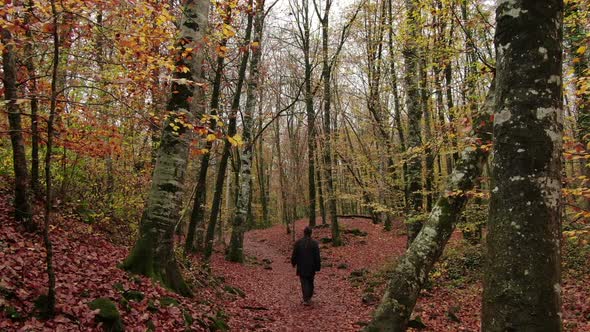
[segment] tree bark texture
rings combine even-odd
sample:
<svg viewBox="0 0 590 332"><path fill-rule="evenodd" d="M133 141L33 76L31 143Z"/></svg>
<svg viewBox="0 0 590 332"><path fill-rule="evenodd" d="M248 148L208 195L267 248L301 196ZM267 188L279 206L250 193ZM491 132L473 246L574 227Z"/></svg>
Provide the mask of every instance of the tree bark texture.
<svg viewBox="0 0 590 332"><path fill-rule="evenodd" d="M487 240L487 257L484 276L482 330L486 332L503 331L561 331L560 272L561 206L561 161L563 126L562 75L562 34L563 0L536 1L532 0L501 1L496 10L497 29L495 38L496 54L496 100L494 112L494 146L492 168L492 185Z"/></svg>
<svg viewBox="0 0 590 332"><path fill-rule="evenodd" d="M408 117L408 139L407 141L409 153L413 149L418 149L422 146L421 127L422 112L420 109L420 99L418 77L418 60L419 56L417 43L418 33L418 28L415 21L420 17L420 13L417 0L405 0L406 16L406 28L408 31L408 35L404 45L403 54L405 65L405 74L404 79L406 94L406 106ZM411 211L411 215L417 215L423 213L422 180L422 168L420 155L411 156L408 162L408 171L406 175L406 183L409 201L408 207ZM408 245L412 242L422 227L422 222L414 221L408 225Z"/></svg>
<svg viewBox="0 0 590 332"><path fill-rule="evenodd" d="M185 124L191 120L191 101L194 97L194 86L189 82L197 82L201 75L201 56L196 56L189 59L181 55L188 47L196 50L195 55L202 54L204 45L202 41L206 28L209 6L209 1L186 0L182 7L182 16L180 24L180 34L177 44L180 48L176 61L177 67L185 66L191 69L187 72L176 71L172 84L172 92L167 109L171 111L164 124L150 191L140 225L139 237L129 255L123 263L122 268L131 272L144 275L161 282L167 287L185 296L191 295L191 291L184 281L174 253L174 229L182 207L182 200L189 149L190 130Z"/></svg>

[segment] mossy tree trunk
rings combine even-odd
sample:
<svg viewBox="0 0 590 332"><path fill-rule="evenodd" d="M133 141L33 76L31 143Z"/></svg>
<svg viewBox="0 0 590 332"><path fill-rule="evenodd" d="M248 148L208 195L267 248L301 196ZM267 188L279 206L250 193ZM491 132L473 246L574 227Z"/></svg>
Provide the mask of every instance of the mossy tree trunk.
<svg viewBox="0 0 590 332"><path fill-rule="evenodd" d="M3 79L4 91L4 95L6 102L9 125L9 132L12 145L13 155L13 162L15 177L15 183L14 190L15 196L14 200L15 216L16 220L22 223L28 231L34 230L35 226L32 219L33 213L31 203L29 172L28 173L24 139L22 129L20 108L17 103L17 72L16 57L14 48L14 44L11 33L6 29L0 27L0 35L2 43L5 46L2 53L4 74Z"/></svg>
<svg viewBox="0 0 590 332"><path fill-rule="evenodd" d="M408 139L407 144L408 150L417 149L422 146L421 127L422 112L420 109L420 98L418 80L418 47L417 43L418 33L418 28L416 21L420 16L420 12L417 0L405 0L406 15L405 24L407 31L406 41L404 41L403 54L405 66L405 72L404 81L406 93L406 106L408 117ZM409 201L408 208L410 216L415 216L423 212L422 182L422 162L420 156L410 156L408 162L408 171L406 175L406 184ZM422 226L422 222L417 221L416 217L412 222L408 224L408 245L415 239Z"/></svg>
<svg viewBox="0 0 590 332"><path fill-rule="evenodd" d="M493 82L485 104L475 123L481 124L474 128L471 134L475 141L481 141L481 145L467 147L463 152L447 182L444 194L440 196L423 227L406 252L400 257L394 270L391 275L384 294L371 322L367 327L365 331L405 331L420 291L427 279L430 271L442 252L458 222L467 199L463 193L473 188L476 178L480 176L488 154L486 148L481 148L491 141L491 127L490 118L494 96L494 84Z"/></svg>
<svg viewBox="0 0 590 332"><path fill-rule="evenodd" d="M163 127L156 163L153 173L152 183L140 225L139 237L129 255L122 264L122 268L133 273L145 275L160 282L167 287L185 296L192 294L184 280L176 260L174 249L174 229L182 207L182 199L189 149L190 130L187 126L192 117L191 110L195 108L190 104L194 97L194 85L201 78L203 46L202 41L205 33L209 7L209 2L201 0L188 0L183 3L179 38L177 42L179 49L176 60L177 68L189 67L187 72L179 70L175 72L167 109L169 113ZM191 53L188 48L195 50L191 57L186 57L182 54Z"/></svg>
<svg viewBox="0 0 590 332"><path fill-rule="evenodd" d="M561 331L560 271L562 138L563 131L562 60L562 34L563 0L534 1L530 0L502 1L496 9L496 101L494 111L494 145L491 180L492 184L487 240L487 258L485 268L482 319L482 330L487 332L498 331Z"/></svg>

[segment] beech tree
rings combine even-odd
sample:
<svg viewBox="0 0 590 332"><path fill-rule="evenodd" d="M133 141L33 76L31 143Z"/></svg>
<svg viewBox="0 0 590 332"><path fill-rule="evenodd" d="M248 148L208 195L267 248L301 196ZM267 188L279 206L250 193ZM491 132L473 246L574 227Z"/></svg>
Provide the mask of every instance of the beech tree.
<svg viewBox="0 0 590 332"><path fill-rule="evenodd" d="M203 42L210 2L200 0L188 0L183 3L178 42L179 49L176 60L176 70L172 84L172 93L168 103L169 114L164 124L150 191L148 197L141 221L139 237L129 255L123 263L122 268L131 272L148 276L163 283L167 287L183 295L190 295L191 291L184 281L176 260L174 249L174 229L180 215L185 176L191 131L188 125L191 118L191 101L194 94L194 89L201 76L203 53ZM193 50L197 50L190 58L186 56Z"/></svg>
<svg viewBox="0 0 590 332"><path fill-rule="evenodd" d="M480 143L469 146L463 151L447 182L445 189L430 213L424 225L405 253L398 260L395 268L391 274L384 294L371 322L367 327L366 331L405 331L419 294L433 266L442 253L445 246L457 225L459 218L468 199L466 192L473 188L476 178L480 176L488 154L487 144L491 141L491 124L490 117L493 105L494 95L494 82L492 84L485 103L473 122L479 124L471 130L472 141Z"/></svg>
<svg viewBox="0 0 590 332"><path fill-rule="evenodd" d="M238 194L235 212L232 222L232 232L228 259L231 261L243 262L244 258L243 249L243 240L246 224L248 208L248 203L251 202L252 182L252 158L253 142L252 138L253 126L253 114L257 104L260 73L260 62L262 54L261 46L264 20L264 0L256 0L254 19L254 35L252 41L252 56L250 60L249 76L247 84L247 98L245 110L243 116L243 136L244 145L240 158L240 163L238 183Z"/></svg>
<svg viewBox="0 0 590 332"><path fill-rule="evenodd" d="M419 53L418 44L419 28L416 21L420 16L420 12L417 0L405 0L406 16L405 24L407 31L403 52L405 67L404 81L406 94L406 107L408 115L408 149L416 149L422 147L421 129L422 111L420 108L420 102L418 78L418 67ZM418 215L423 212L422 181L422 171L421 158L417 155L413 155L408 163L406 178L406 188L408 199L408 211L415 217L410 220L408 227L408 244L412 242L422 227L422 223Z"/></svg>
<svg viewBox="0 0 590 332"><path fill-rule="evenodd" d="M536 1L530 0L500 1L496 10L496 96L494 110L494 144L492 168L492 185L487 240L487 255L484 280L482 331L561 331L560 249L561 229L561 161L563 124L562 67L562 36L563 0Z"/></svg>

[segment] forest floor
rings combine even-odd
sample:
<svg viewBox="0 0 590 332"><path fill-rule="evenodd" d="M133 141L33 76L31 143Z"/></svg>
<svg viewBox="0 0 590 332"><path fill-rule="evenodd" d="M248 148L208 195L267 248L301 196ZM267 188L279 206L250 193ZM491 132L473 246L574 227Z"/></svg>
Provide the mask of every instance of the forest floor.
<svg viewBox="0 0 590 332"><path fill-rule="evenodd" d="M286 234L284 226L277 226L267 229L248 232L245 239L245 252L248 258L246 265L238 265L226 262L220 254L215 256L213 263L215 274L224 276L226 282L244 291L245 296L227 304L226 309L230 314L230 326L234 329L244 331L358 331L369 321L383 291L387 273L394 266L394 262L405 250L406 238L398 228L388 232L383 231L382 225L375 225L365 219L340 219L346 246L332 247L329 243L321 244L322 269L316 276L315 286L316 292L311 306L302 306L299 280L290 264L292 241L291 235ZM414 311L413 325L419 327L421 331L479 331L482 289L480 280L483 258L481 245L467 245L457 231L453 236L443 257L431 274L431 281L423 291ZM564 299L564 326L566 331L590 331L590 274L575 276L566 272L563 285ZM331 237L329 227L314 228L313 237L319 240ZM299 220L296 224L296 236L300 237L308 220Z"/></svg>
<svg viewBox="0 0 590 332"><path fill-rule="evenodd" d="M107 297L115 302L127 331L204 331L208 330L255 331L358 331L367 323L382 294L387 272L405 248L405 238L400 230L385 233L381 226L364 219L341 219L345 246L333 248L329 243L321 243L322 267L316 278L316 292L311 306L302 306L299 280L289 262L292 240L282 225L248 232L245 239L246 263L242 265L224 261L221 246L211 261L212 274L205 273L196 257L191 261L181 261L195 290L195 298L182 298L142 277L132 276L116 267L128 254L128 248L115 245L91 225L83 223L73 214L55 213L51 228L57 284L57 315L49 321L39 318L35 309L35 300L46 291L45 252L40 234L24 234L11 217L9 190L0 189L0 331L102 331L96 320L97 310L91 310L87 305L96 298ZM416 321L424 324L422 331L478 331L481 293L480 272L481 246L466 247L455 234L442 261L431 274L431 281L422 294L415 311ZM564 326L566 331L590 331L590 275L567 272L564 277ZM314 230L314 237L319 240L329 237L329 228L321 227ZM306 222L302 219L296 223L296 233L299 237Z"/></svg>

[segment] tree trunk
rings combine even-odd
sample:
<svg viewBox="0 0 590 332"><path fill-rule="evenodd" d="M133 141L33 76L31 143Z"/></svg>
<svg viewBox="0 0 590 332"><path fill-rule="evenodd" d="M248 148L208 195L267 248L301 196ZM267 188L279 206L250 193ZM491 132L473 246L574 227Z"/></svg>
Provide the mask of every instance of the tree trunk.
<svg viewBox="0 0 590 332"><path fill-rule="evenodd" d="M174 251L174 229L181 210L186 168L188 159L190 130L185 124L191 120L191 102L195 97L194 84L188 84L184 81L197 82L201 78L202 62L202 42L206 28L209 6L209 2L188 0L183 3L179 38L177 42L178 50L176 65L191 68L188 72L179 71L175 72L171 90L172 92L167 109L175 112L169 114L163 127L156 164L153 173L152 184L141 220L139 238L128 256L122 264L122 268L131 272L144 275L161 282L167 287L185 296L191 295L191 291L185 282L177 263ZM199 51L194 57L184 57L187 47Z"/></svg>
<svg viewBox="0 0 590 332"><path fill-rule="evenodd" d="M58 16L55 0L51 0L52 21L54 28L52 32L53 46L53 53L51 77L51 89L49 116L47 123L47 139L45 161L45 165L46 196L43 235L44 244L46 252L46 270L48 278L48 291L43 315L50 317L54 315L55 311L56 295L56 288L55 290L56 279L53 264L53 251L52 242L49 235L49 228L51 219L52 201L52 189L51 162L53 145L54 125L57 109L57 104L59 80L58 78L60 57L60 44Z"/></svg>
<svg viewBox="0 0 590 332"><path fill-rule="evenodd" d="M239 161L240 165L237 186L237 193L236 206L232 220L232 232L229 250L227 257L229 261L240 262L244 262L243 243L244 235L248 217L248 213L251 209L252 179L252 151L254 142L252 140L252 133L254 125L253 116L254 110L256 109L257 95L259 85L261 52L261 46L264 16L264 0L256 0L256 10L254 14L254 29L253 44L257 44L252 50L252 57L250 61L249 78L247 84L246 99L246 106L243 116L243 136L244 146Z"/></svg>
<svg viewBox="0 0 590 332"><path fill-rule="evenodd" d="M253 20L253 13L249 12L243 45L245 50L242 55L241 61L238 74L238 79L234 96L232 101L227 136L224 141L224 147L220 163L218 169L216 183L211 212L205 242L205 256L207 259L211 256L213 247L213 241L215 226L221 204L221 197L223 190L223 185L227 168L228 161L232 144L228 138L236 136L237 119L242 92L242 88L245 78L249 58L251 37ZM242 221L238 227L243 227L245 224L245 217ZM249 0L248 5L251 9L253 0ZM232 226L237 227L234 223ZM243 168L240 165L240 170Z"/></svg>
<svg viewBox="0 0 590 332"><path fill-rule="evenodd" d="M281 220L285 225L287 234L291 233L290 232L290 218L289 205L287 197L286 178L285 166L283 162L283 154L281 145L280 128L280 118L277 118L274 124L275 146L277 153L278 159L279 177L279 181L281 200ZM277 94L277 109L281 109L281 86L278 86L279 90ZM291 202L292 206L296 204L295 202Z"/></svg>
<svg viewBox="0 0 590 332"><path fill-rule="evenodd" d="M213 147L213 141L208 139L204 148L205 151L201 159L194 200L185 243L184 252L185 255L203 249L203 242L205 230L204 225L207 184L207 177L211 156L211 150ZM215 75L212 89L210 106L211 110L211 118L209 122L209 130L214 131L217 127L217 116L220 105L221 87L225 58L222 54L218 54ZM231 9L227 6L224 20L224 24L229 24L231 16ZM224 36L219 45L220 48L227 46L228 38ZM204 90L202 94L198 96L201 98L201 104L204 105Z"/></svg>
<svg viewBox="0 0 590 332"><path fill-rule="evenodd" d="M24 139L22 129L20 108L17 103L17 72L16 57L11 33L6 29L0 28L1 39L4 46L2 54L4 75L3 80L5 97L9 123L9 130L13 153L13 164L15 176L15 185L14 189L15 196L14 200L15 216L16 220L22 223L27 231L32 231L36 228L32 218L33 214L31 203L31 195L29 186L30 182L28 171Z"/></svg>
<svg viewBox="0 0 590 332"><path fill-rule="evenodd" d="M332 116L331 105L332 101L331 82L332 65L334 62L330 61L328 52L329 34L329 17L332 0L326 0L323 18L321 18L322 32L322 50L323 62L322 75L324 84L323 105L323 115L324 143L323 158L325 179L328 210L330 217L332 244L334 246L342 245L338 221L336 200L334 187L332 153ZM325 215L322 216L325 220Z"/></svg>
<svg viewBox="0 0 590 332"><path fill-rule="evenodd" d="M318 141L318 148L316 151L316 165L319 167L316 167L316 175L318 194L318 200L320 211L320 215L322 220L322 224L327 224L327 217L326 212L324 195L323 186L324 179L322 179L321 170L325 167L320 159L319 152L323 151L324 149Z"/></svg>
<svg viewBox="0 0 590 332"><path fill-rule="evenodd" d="M561 163L563 124L562 67L562 30L563 0L533 1L520 0L500 3L496 10L497 25L495 38L497 83L494 116L494 159L492 163L492 185L488 228L482 316L482 331L561 331L560 243L561 237Z"/></svg>
<svg viewBox="0 0 590 332"><path fill-rule="evenodd" d="M394 42L393 29L388 29L388 38L390 69L391 71L390 84L394 100L394 119L399 141L399 149L402 153L406 151L406 141L404 133L401 112L401 106L400 97L398 92L397 73L394 52ZM393 0L388 0L388 12L389 24L393 25L394 20L393 16L392 5ZM408 173L408 164L404 159L401 173L402 183L405 183L404 179ZM406 184L404 184L404 205L409 204L408 190ZM391 225L386 225L386 231L390 226ZM389 152L393 154L393 151Z"/></svg>
<svg viewBox="0 0 590 332"><path fill-rule="evenodd" d="M403 54L405 65L405 74L404 79L406 94L406 107L408 115L408 150L417 149L422 146L421 129L421 124L422 112L420 109L420 99L418 81L416 76L418 72L418 60L419 56L417 47L418 29L416 21L420 16L417 0L405 0L406 14L406 28L408 31L408 35L404 45ZM409 201L410 216L417 216L423 213L422 178L421 158L419 156L409 156L408 167L408 172L406 175L406 182ZM422 227L422 222L418 221L418 218L412 218L412 222L408 224L408 245L413 241Z"/></svg>
<svg viewBox="0 0 590 332"><path fill-rule="evenodd" d="M311 39L310 35L311 23L311 19L309 16L309 0L302 0L302 7L298 9L301 11L298 15L298 22L303 55L304 59L304 95L307 123L307 141L308 173L308 208L309 226L313 228L316 224L316 198L315 175L315 147L316 143L315 114L313 102L312 79L313 64L311 57Z"/></svg>
<svg viewBox="0 0 590 332"><path fill-rule="evenodd" d="M431 211L433 202L434 178L434 157L432 149L433 140L431 126L431 115L429 101L429 93L427 79L427 72L426 68L427 64L426 57L426 49L421 47L420 54L420 62L419 66L420 80L420 104L422 109L424 121L424 134L426 142L424 149L425 157L426 161L424 166L425 168L425 181L424 186L426 202L426 211L427 213Z"/></svg>
<svg viewBox="0 0 590 332"><path fill-rule="evenodd" d="M29 78L31 81L30 93L31 107L31 177L30 182L33 195L39 195L41 190L39 182L39 170L40 166L39 151L39 141L38 118L39 118L38 81L36 77L36 69L34 61L33 38L31 29L27 29L25 33L29 41L25 46L26 66ZM32 0L30 0L27 4L24 22L26 27L30 24L33 14L34 4Z"/></svg>
<svg viewBox="0 0 590 332"><path fill-rule="evenodd" d="M463 152L446 184L445 193L439 197L424 226L404 254L400 257L394 270L391 275L384 294L371 322L367 327L365 331L405 331L420 291L427 280L429 273L441 254L455 228L467 200L465 192L473 188L476 179L482 172L488 153L482 146L491 141L491 128L490 117L493 105L494 95L494 83L492 83L483 111L478 115L477 122L481 126L475 126L471 136L480 140L483 145L469 146Z"/></svg>

